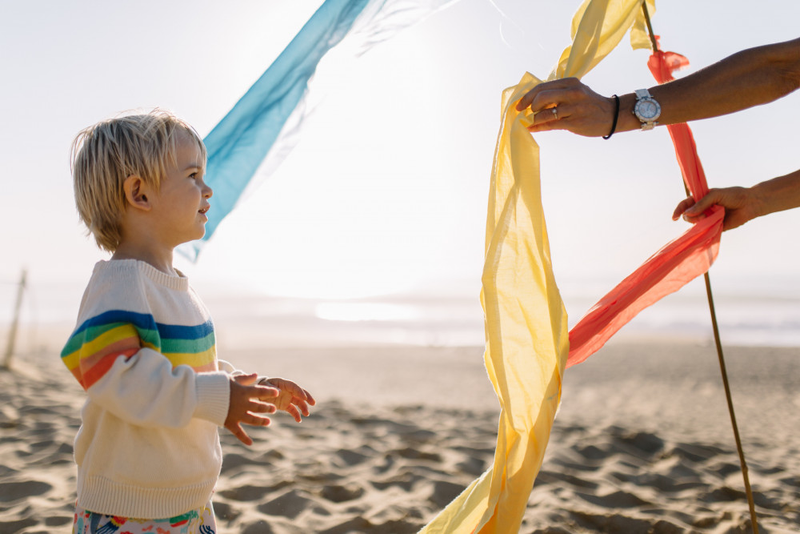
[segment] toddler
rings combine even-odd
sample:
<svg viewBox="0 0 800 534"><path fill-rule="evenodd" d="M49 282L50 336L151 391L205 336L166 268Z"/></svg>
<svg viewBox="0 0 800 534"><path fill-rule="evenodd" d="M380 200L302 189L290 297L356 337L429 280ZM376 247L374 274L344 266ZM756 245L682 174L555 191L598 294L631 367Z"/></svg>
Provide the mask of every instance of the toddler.
<svg viewBox="0 0 800 534"><path fill-rule="evenodd" d="M253 443L241 425L266 426L270 421L265 415L283 408L299 422L315 402L311 395L292 381L243 373L216 357L214 326L208 311L183 274L172 266L174 247L204 236L212 190L203 182L206 159L205 146L193 128L170 113L158 110L144 114L123 116L99 123L80 132L72 147L72 169L77 210L99 247L113 254L110 260L97 263L82 299L76 328L62 352L62 360L88 394L74 448L78 470L76 511L72 534L95 534L155 532L177 534L214 534L216 530L211 498L223 461L217 427L224 426L246 445Z"/></svg>

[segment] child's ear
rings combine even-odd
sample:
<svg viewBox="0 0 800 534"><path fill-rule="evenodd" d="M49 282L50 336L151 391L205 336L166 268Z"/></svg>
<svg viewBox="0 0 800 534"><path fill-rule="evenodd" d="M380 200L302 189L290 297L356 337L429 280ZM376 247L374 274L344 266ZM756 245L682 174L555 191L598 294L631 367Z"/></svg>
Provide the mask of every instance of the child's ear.
<svg viewBox="0 0 800 534"><path fill-rule="evenodd" d="M132 207L143 210L148 211L151 209L151 205L150 200L147 195L149 191L147 184L137 175L127 177L123 185L125 196L128 204Z"/></svg>

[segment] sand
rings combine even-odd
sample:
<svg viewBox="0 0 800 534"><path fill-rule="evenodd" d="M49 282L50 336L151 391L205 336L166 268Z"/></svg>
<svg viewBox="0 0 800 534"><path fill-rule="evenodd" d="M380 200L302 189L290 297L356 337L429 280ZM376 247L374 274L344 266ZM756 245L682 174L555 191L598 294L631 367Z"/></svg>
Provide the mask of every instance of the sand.
<svg viewBox="0 0 800 534"><path fill-rule="evenodd" d="M299 425L283 414L275 417L272 427L254 430L255 445L248 449L223 430L224 466L214 501L221 533L370 533L399 534L415 532L492 463L498 406L482 365L482 349L397 347L236 350L223 355L244 369L296 379L315 394L320 403L312 415ZM567 371L562 406L520 532L544 534L619 533L750 533L748 508L714 350L706 345L661 343L611 344L585 363ZM14 372L0 372L0 534L70 532L75 481L71 444L78 426L83 393L53 354L16 356ZM800 532L800 370L800 349L726 348L728 370L762 533Z"/></svg>

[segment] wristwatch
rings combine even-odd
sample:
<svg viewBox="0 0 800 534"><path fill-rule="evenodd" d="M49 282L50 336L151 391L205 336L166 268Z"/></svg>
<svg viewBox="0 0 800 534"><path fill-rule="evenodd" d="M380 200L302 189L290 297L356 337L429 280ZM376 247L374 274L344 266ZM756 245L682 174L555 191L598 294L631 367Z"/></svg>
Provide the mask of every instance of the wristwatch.
<svg viewBox="0 0 800 534"><path fill-rule="evenodd" d="M654 128L661 113L661 105L652 97L647 89L639 89L634 92L637 100L634 109L634 113L641 123L641 130L650 130Z"/></svg>

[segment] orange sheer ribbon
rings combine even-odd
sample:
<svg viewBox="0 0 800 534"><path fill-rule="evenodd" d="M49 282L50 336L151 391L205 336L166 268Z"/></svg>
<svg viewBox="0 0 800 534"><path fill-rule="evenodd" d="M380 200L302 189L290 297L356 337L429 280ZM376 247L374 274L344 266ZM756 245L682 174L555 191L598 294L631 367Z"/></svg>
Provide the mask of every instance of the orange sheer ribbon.
<svg viewBox="0 0 800 534"><path fill-rule="evenodd" d="M600 348L623 326L644 309L667 295L676 291L695 278L708 270L717 257L725 209L720 206L714 206L706 212L706 218L694 225L682 235L665 246L599 301L569 332L570 350L567 363L567 367L583 362ZM698 156L693 136L689 127L686 123L667 126L673 142L685 185L694 198L700 199L707 194L708 188L704 172ZM659 84L673 79L671 72L688 64L688 60L679 54L657 51L649 59L648 66Z"/></svg>

